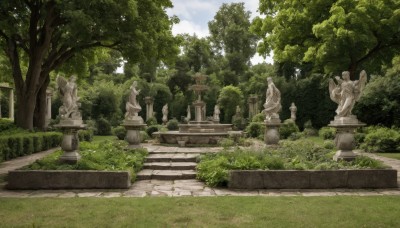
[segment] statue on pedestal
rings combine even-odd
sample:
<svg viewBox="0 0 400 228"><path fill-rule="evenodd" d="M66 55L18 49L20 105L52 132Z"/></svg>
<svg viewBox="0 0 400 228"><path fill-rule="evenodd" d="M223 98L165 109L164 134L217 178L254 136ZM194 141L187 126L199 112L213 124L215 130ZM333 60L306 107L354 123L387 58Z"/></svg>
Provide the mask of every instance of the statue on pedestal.
<svg viewBox="0 0 400 228"><path fill-rule="evenodd" d="M266 93L266 101L264 105L264 112L266 115L266 121L270 121L273 119L279 119L279 115L278 114L281 110L281 94L279 90L278 90L273 82L271 77L267 77L268 87Z"/></svg>
<svg viewBox="0 0 400 228"><path fill-rule="evenodd" d="M125 119L128 120L132 120L136 117L138 116L138 112L141 111L142 108L141 107L137 101L137 96L140 92L141 91L136 89L137 85L137 83L135 80L130 88L131 90L128 101L126 103L126 108Z"/></svg>
<svg viewBox="0 0 400 228"><path fill-rule="evenodd" d="M220 116L219 118L220 112L220 110L218 105L215 105L214 108L213 121L218 122L220 121Z"/></svg>
<svg viewBox="0 0 400 228"><path fill-rule="evenodd" d="M162 116L163 125L164 123L165 125L168 121L168 104L165 104L162 109L163 118Z"/></svg>
<svg viewBox="0 0 400 228"><path fill-rule="evenodd" d="M338 117L351 117L353 108L356 101L358 101L364 88L367 81L367 76L365 70L361 71L359 80L351 81L350 78L350 73L347 71L342 72L342 79L338 76L335 77L337 84L331 78L329 81L329 89L330 97L334 102L338 104L336 111Z"/></svg>
<svg viewBox="0 0 400 228"><path fill-rule="evenodd" d="M81 119L81 114L79 110L78 109L80 105L79 100L77 93L76 77L75 76L71 76L69 80L67 80L63 77L61 76L57 76L56 80L63 104L59 109L60 118L63 119Z"/></svg>
<svg viewBox="0 0 400 228"><path fill-rule="evenodd" d="M297 108L294 103L293 101L289 109L291 112L291 118L294 122L296 120L296 116Z"/></svg>

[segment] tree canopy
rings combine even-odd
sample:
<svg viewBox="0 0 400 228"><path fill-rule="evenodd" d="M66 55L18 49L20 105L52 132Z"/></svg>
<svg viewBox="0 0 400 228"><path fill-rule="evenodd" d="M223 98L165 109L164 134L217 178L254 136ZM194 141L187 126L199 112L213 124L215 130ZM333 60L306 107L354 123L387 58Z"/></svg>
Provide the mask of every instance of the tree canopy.
<svg viewBox="0 0 400 228"><path fill-rule="evenodd" d="M124 57L130 61L137 62L141 60L157 59L169 60L178 53L178 48L171 32L173 20L168 17L165 11L166 7L172 7L170 0L112 0L102 1L90 0L86 1L74 0L66 1L50 0L0 1L0 44L10 63L16 90L17 100L17 110L16 122L19 127L32 129L34 114L40 119L44 120L45 96L45 91L49 83L49 73L61 67L67 61L87 50L92 50L99 47L116 49L121 52ZM43 121L34 121L41 127ZM22 66L27 64L27 70Z"/></svg>
<svg viewBox="0 0 400 228"><path fill-rule="evenodd" d="M260 12L265 18L258 17L253 21L252 30L263 39L258 48L259 53L266 55L273 51L275 61L281 64L294 63L300 68L308 64L312 64L311 71L322 73L338 73L344 70L349 70L353 78L362 68L370 72L380 73L380 69L383 64L389 64L395 55L400 53L400 0L318 0L314 1L294 0L283 1L277 0L260 0Z"/></svg>

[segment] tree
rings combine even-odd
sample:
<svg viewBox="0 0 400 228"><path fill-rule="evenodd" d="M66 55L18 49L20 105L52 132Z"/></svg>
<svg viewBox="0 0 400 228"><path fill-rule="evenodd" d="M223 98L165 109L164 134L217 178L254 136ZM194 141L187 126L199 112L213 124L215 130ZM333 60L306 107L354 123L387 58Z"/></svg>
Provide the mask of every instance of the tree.
<svg viewBox="0 0 400 228"><path fill-rule="evenodd" d="M230 123L233 115L236 113L236 106L238 106L242 109L243 101L243 94L241 90L237 87L230 85L229 86L225 86L221 91L218 98L218 103L223 110L222 110L224 114L224 122L226 123Z"/></svg>
<svg viewBox="0 0 400 228"><path fill-rule="evenodd" d="M218 52L223 53L228 61L228 70L233 71L236 76L243 74L247 70L250 59L255 53L257 40L256 36L249 31L250 25L250 12L245 10L244 3L234 3L228 4L224 3L220 8L213 20L208 23L210 34L210 39L214 47Z"/></svg>
<svg viewBox="0 0 400 228"><path fill-rule="evenodd" d="M16 0L14 1L0 1L0 45L5 52L11 66L13 79L15 84L17 100L17 107L16 124L20 127L32 130L34 126L44 128L46 89L50 81L49 73L60 68L65 62L79 55L83 52L90 51L100 47L111 48L120 51L125 58L133 62L154 58L159 59L167 59L176 54L178 50L175 40L172 35L171 30L172 20L166 15L165 8L173 6L169 0L116 0L100 1L90 0L86 1L74 0L67 1L47 0ZM23 68L24 62L28 64L27 71Z"/></svg>
<svg viewBox="0 0 400 228"><path fill-rule="evenodd" d="M266 55L273 51L275 61L281 64L290 63L296 63L299 68L308 63L312 63L312 71L317 72L333 73L337 74L344 70L350 71L353 79L357 72L364 68L368 72L379 71L383 63L389 64L395 54L400 52L400 2L396 0L321 0L313 1L291 0L287 1L273 0L260 0L260 13L265 15L265 19L258 17L253 21L252 30L263 39L258 48L259 53Z"/></svg>

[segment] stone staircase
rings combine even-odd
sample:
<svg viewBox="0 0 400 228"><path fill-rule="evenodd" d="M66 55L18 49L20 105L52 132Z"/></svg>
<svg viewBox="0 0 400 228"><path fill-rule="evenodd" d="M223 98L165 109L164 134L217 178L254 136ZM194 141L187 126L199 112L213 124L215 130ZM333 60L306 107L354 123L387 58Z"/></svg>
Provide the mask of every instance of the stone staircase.
<svg viewBox="0 0 400 228"><path fill-rule="evenodd" d="M148 147L144 146L149 150L149 154L144 165L143 170L139 172L137 176L137 180L175 180L196 179L196 171L195 171L197 163L196 161L198 156L203 153L212 152L216 149L210 148L192 148L170 147Z"/></svg>

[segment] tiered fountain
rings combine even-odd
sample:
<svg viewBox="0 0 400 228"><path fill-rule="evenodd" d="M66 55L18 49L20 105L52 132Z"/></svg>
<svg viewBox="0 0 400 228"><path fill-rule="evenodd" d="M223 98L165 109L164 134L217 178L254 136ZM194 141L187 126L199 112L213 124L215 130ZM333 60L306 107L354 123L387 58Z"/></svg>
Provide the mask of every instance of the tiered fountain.
<svg viewBox="0 0 400 228"><path fill-rule="evenodd" d="M161 143L167 143L174 144L179 143L180 145L191 144L215 144L221 139L227 137L231 134L236 135L241 134L241 132L232 132L232 124L219 124L217 120L212 119L210 120L206 120L206 103L202 99L202 93L208 89L205 83L207 76L199 73L195 73L194 78L196 83L189 88L194 91L197 97L196 101L193 102L193 106L195 107L195 121L188 120L188 124L179 124L179 131L157 132L152 134L159 136Z"/></svg>

